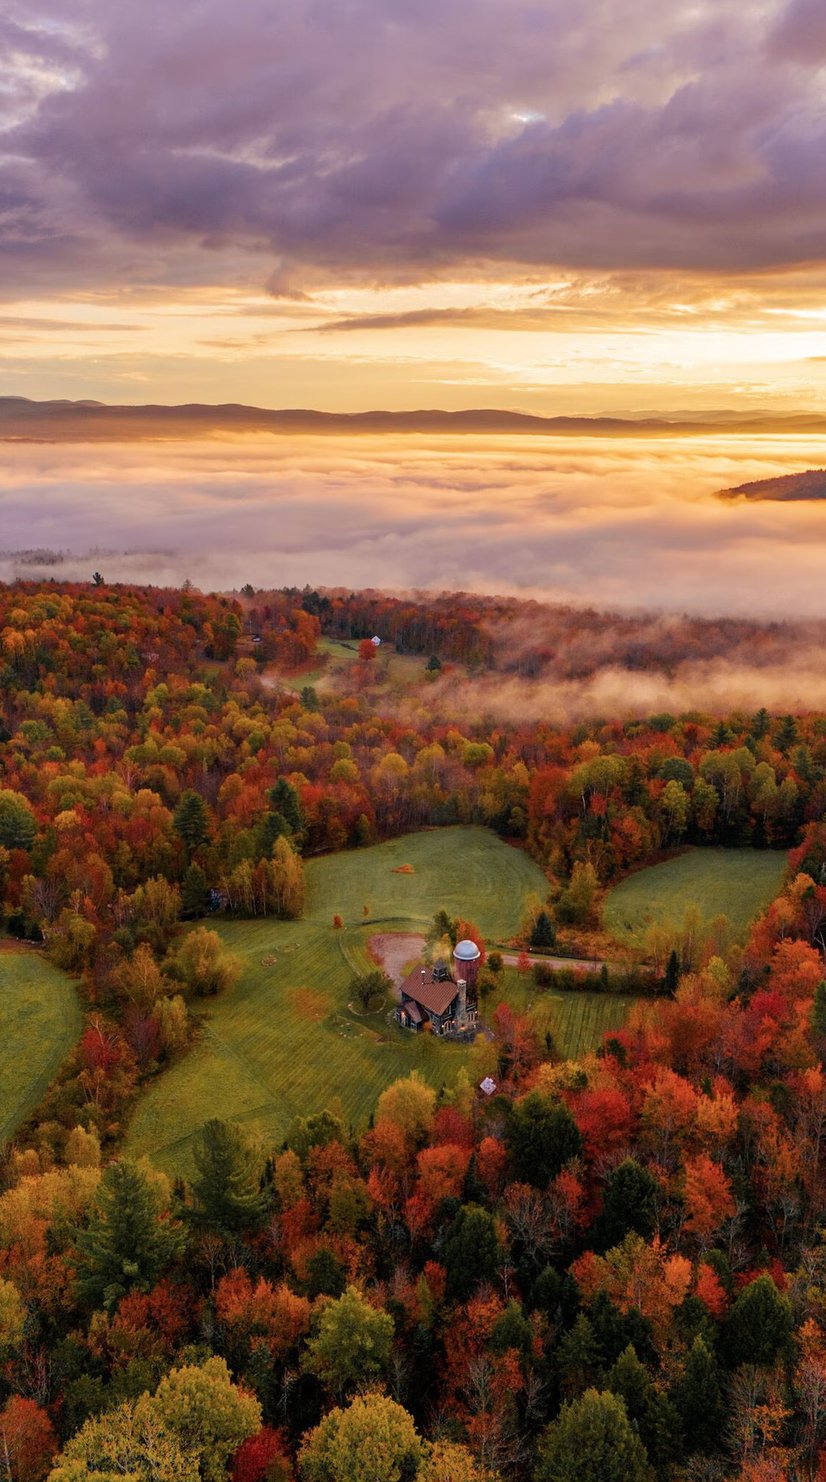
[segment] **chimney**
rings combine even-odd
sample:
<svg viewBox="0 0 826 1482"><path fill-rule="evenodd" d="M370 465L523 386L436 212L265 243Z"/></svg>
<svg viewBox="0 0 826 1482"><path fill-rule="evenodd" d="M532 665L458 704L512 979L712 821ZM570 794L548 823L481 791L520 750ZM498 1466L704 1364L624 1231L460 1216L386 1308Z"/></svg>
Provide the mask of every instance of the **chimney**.
<svg viewBox="0 0 826 1482"><path fill-rule="evenodd" d="M467 1027L467 984L465 979L458 979L458 992L457 1027L460 1031Z"/></svg>

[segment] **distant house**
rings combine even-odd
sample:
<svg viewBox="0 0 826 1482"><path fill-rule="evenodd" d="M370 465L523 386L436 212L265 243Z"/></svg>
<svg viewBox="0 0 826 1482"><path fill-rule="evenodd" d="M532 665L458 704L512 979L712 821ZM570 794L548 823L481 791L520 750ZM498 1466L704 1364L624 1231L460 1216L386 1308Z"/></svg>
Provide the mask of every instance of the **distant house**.
<svg viewBox="0 0 826 1482"><path fill-rule="evenodd" d="M427 1023L432 1032L444 1036L463 1035L476 1030L478 1019L478 1007L476 995L476 978L481 955L477 944L464 940L454 949L453 976L444 964L437 964L432 968L422 965L414 969L401 985L400 1000L396 1010L396 1020L403 1027L420 1032Z"/></svg>

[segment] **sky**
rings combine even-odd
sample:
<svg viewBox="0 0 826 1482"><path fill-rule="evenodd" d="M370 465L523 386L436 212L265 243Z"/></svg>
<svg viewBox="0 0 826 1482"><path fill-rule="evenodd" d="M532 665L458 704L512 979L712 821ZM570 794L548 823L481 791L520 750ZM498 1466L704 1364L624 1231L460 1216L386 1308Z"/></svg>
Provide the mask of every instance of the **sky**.
<svg viewBox="0 0 826 1482"><path fill-rule="evenodd" d="M48 0L1 0L0 28L0 394L129 402L230 401L327 409L499 406L530 411L681 415L714 408L820 410L826 408L826 13L822 0L365 0Z"/></svg>

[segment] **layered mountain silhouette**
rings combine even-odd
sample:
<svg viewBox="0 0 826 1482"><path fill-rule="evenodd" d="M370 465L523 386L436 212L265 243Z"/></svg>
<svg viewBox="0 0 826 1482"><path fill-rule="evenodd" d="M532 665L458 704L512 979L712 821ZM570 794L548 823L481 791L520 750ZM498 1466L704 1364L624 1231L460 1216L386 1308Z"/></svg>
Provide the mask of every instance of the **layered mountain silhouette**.
<svg viewBox="0 0 826 1482"><path fill-rule="evenodd" d="M0 397L0 440L57 442L143 440L200 437L222 434L261 432L276 434L458 434L571 435L605 437L659 436L733 432L826 432L826 418L811 414L757 417L720 412L698 420L569 416L544 417L498 409L390 411L367 411L359 413L334 413L303 409L274 410L237 404L111 405L89 400L35 401L20 397Z"/></svg>

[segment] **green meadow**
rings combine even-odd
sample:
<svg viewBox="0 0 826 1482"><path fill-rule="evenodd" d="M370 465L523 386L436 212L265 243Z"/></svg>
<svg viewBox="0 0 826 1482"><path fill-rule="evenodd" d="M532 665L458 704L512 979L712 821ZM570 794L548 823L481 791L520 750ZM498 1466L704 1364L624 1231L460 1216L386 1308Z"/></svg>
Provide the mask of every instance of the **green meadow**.
<svg viewBox="0 0 826 1482"><path fill-rule="evenodd" d="M308 861L306 912L301 922L278 922L270 919L215 923L226 944L244 964L238 984L206 1008L200 1043L187 1057L157 1078L141 1098L128 1133L126 1151L135 1157L145 1153L168 1171L188 1171L192 1139L205 1120L216 1115L243 1122L273 1145L283 1137L293 1117L335 1107L355 1129L365 1125L383 1088L415 1069L435 1087L453 1082L462 1065L481 1075L491 1066L492 1047L482 1040L472 1049L400 1031L392 1020L390 1002L367 1016L348 1004L348 988L354 973L368 965L367 942L377 931L423 931L437 908L472 918L490 941L502 940L516 932L528 893L547 889L543 874L529 858L481 828L461 827L411 835L365 850ZM542 995L555 1003L554 1030L560 1049L574 1055L597 1044L604 1030L622 1022L628 1001L577 991ZM509 968L503 975L502 991L485 1005L489 1014L501 998L519 1010L540 996L531 979ZM334 913L344 918L344 930L332 927Z"/></svg>
<svg viewBox="0 0 826 1482"><path fill-rule="evenodd" d="M0 946L0 1146L12 1136L21 1122L40 1100L61 1062L78 1039L82 1024L81 1008L72 982L40 953L11 942L2 942Z"/></svg>
<svg viewBox="0 0 826 1482"><path fill-rule="evenodd" d="M787 865L785 852L749 849L693 848L675 858L631 874L608 893L603 910L603 925L620 940L636 940L651 923L680 928L687 908L696 907L705 923L723 914L730 921L735 937L742 940L755 917L778 894Z"/></svg>

